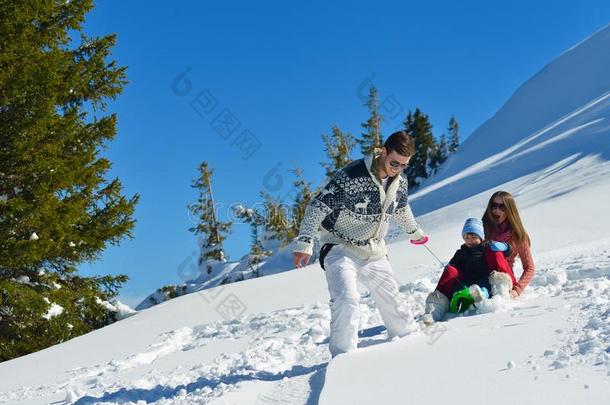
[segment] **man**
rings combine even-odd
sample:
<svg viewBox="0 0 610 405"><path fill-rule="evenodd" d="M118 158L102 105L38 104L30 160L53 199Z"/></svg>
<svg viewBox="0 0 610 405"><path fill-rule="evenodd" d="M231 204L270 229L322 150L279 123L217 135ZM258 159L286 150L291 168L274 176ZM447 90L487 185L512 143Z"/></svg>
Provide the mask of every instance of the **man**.
<svg viewBox="0 0 610 405"><path fill-rule="evenodd" d="M293 255L295 267L305 266L313 253L313 241L321 224L321 241L320 263L325 270L330 295L331 319L330 342L329 347L332 356L353 350L357 347L359 319L359 294L357 290L357 279L360 278L372 295L383 319L390 338L405 335L412 320L409 312L401 308L398 286L388 259L384 238L391 218L417 243L425 243L428 239L416 221L408 204L407 179L403 172L415 150L411 137L403 130L390 135L380 152L353 162L340 170L314 198L306 210Z"/></svg>

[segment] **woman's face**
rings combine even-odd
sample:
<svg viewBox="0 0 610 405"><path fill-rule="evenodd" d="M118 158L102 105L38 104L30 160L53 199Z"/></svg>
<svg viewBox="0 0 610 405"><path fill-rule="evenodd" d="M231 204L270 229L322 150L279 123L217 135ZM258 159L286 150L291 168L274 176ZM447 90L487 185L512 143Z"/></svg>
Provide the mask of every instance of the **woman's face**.
<svg viewBox="0 0 610 405"><path fill-rule="evenodd" d="M495 197L492 201L490 208L491 218L495 225L499 225L503 223L507 218L506 209L507 209L501 197Z"/></svg>

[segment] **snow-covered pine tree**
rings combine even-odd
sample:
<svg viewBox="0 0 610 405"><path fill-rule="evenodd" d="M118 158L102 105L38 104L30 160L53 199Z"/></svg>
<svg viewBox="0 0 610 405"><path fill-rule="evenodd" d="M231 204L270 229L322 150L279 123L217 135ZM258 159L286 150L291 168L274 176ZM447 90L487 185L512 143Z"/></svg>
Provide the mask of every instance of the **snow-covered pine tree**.
<svg viewBox="0 0 610 405"><path fill-rule="evenodd" d="M135 223L133 215L139 196L124 197L119 179L106 179L111 162L99 154L115 136L117 119L115 114L104 115L108 100L117 98L126 83L126 69L112 60L111 50L116 41L115 35L89 37L83 30L85 15L94 8L93 1L47 1L0 1L0 361L23 355L61 342L113 322L117 313L105 309L127 279L125 275L85 277L77 275L78 264L97 260L108 245L118 245L124 237L130 237Z"/></svg>
<svg viewBox="0 0 610 405"><path fill-rule="evenodd" d="M296 167L293 171L295 178L293 186L296 191L292 206L290 231L288 237L288 241L292 241L298 236L302 220L303 220L305 213L307 207L316 193L311 188L311 183L305 180L302 175L302 169Z"/></svg>
<svg viewBox="0 0 610 405"><path fill-rule="evenodd" d="M441 136L436 148L432 161L431 166L431 170L432 168L431 175L437 172L441 165L445 162L448 157L448 147L446 135L443 133Z"/></svg>
<svg viewBox="0 0 610 405"><path fill-rule="evenodd" d="M345 166L352 161L351 154L353 149L356 145L356 140L351 134L341 131L337 125L332 125L332 135L329 136L324 134L322 135L325 151L328 157L328 162L321 162L322 167L325 169L327 178L332 178L337 171Z"/></svg>
<svg viewBox="0 0 610 405"><path fill-rule="evenodd" d="M282 201L265 192L260 192L263 199L265 219L265 234L262 240L275 240L279 241L279 247L283 247L289 244L298 236L300 225L307 207L313 197L314 193L311 188L311 183L305 180L302 175L302 169L297 167L291 171L295 176L293 183L293 187L290 194L292 201Z"/></svg>
<svg viewBox="0 0 610 405"><path fill-rule="evenodd" d="M376 148L381 148L383 144L383 141L381 133L381 117L379 114L379 101L377 91L375 86L371 85L369 92L369 98L365 104L369 110L370 116L361 126L364 130L360 139L357 139L358 144L360 145L361 151L364 156L370 155L374 150Z"/></svg>
<svg viewBox="0 0 610 405"><path fill-rule="evenodd" d="M201 236L200 243L200 250L199 265L212 260L225 262L227 258L223 248L223 243L227 236L230 232L232 224L231 222L223 222L218 219L212 188L212 178L214 170L210 168L207 162L203 161L198 168L199 172L199 177L192 182L192 187L197 189L199 194L197 202L189 205L188 208L193 217L197 218L198 222L196 226L189 228L189 231ZM210 273L211 269L210 263L207 266L207 272Z"/></svg>
<svg viewBox="0 0 610 405"><path fill-rule="evenodd" d="M417 108L414 113L408 112L407 116L404 122L405 130L414 140L416 152L409 162L409 166L405 170L408 177L410 187L417 187L425 179L430 175L431 171L430 165L434 157L436 149L436 143L432 131L432 126L427 115Z"/></svg>
<svg viewBox="0 0 610 405"><path fill-rule="evenodd" d="M251 242L250 251L248 259L248 265L254 277L258 277L260 264L265 258L270 256L272 252L265 250L263 242L260 236L260 227L264 226L266 217L254 208L247 208L242 205L239 205L233 209L236 217L241 219L251 227Z"/></svg>
<svg viewBox="0 0 610 405"><path fill-rule="evenodd" d="M289 235L290 230L289 221L285 204L280 201L267 192L261 192L261 196L263 199L264 211L266 218L264 225L266 238L270 240L275 240L279 241L280 246L285 246L291 239Z"/></svg>
<svg viewBox="0 0 610 405"><path fill-rule="evenodd" d="M448 149L450 154L455 153L459 147L460 143L459 134L459 125L457 121L453 115L450 120L448 129L450 136L449 144Z"/></svg>

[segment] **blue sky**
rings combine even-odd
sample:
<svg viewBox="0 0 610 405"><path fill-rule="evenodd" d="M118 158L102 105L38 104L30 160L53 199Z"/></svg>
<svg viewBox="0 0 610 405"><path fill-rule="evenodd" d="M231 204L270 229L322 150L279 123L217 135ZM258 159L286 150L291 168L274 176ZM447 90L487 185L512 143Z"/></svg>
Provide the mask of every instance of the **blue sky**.
<svg viewBox="0 0 610 405"><path fill-rule="evenodd" d="M317 186L323 179L324 152L320 134L329 134L332 123L355 135L360 135L360 123L367 118L362 91L372 82L378 89L384 115L383 131L386 136L399 126L408 110L418 107L430 116L437 137L445 129L452 114L459 120L463 139L494 114L521 84L554 58L610 22L610 3L606 1L420 2L186 2L100 1L85 23L85 30L89 35L119 34L113 58L126 67L129 82L123 94L108 107L119 117L117 136L104 153L114 164L108 177L120 177L127 195L140 194L133 240L126 239L118 246L109 247L98 262L81 266L82 274L127 274L131 279L123 288L119 299L133 306L161 285L182 283L183 274L197 261L196 237L187 230L193 224L185 207L198 196L191 185L201 161L207 161L215 170L213 186L217 202L225 207L238 203L249 205L259 202L262 189L281 197L290 192L291 168L302 167L305 178ZM231 259L237 259L248 251L249 229L238 223L224 245ZM234 125L218 127L227 116ZM221 219L227 219L228 209L221 209Z"/></svg>

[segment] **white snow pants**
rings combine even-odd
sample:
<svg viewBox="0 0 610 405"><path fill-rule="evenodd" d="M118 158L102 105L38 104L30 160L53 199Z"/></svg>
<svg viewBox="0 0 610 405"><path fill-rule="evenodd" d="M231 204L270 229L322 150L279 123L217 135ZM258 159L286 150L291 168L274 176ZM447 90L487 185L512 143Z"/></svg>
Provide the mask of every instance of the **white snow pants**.
<svg viewBox="0 0 610 405"><path fill-rule="evenodd" d="M357 289L358 278L371 293L383 320L390 338L407 334L408 330L408 325L412 323L410 311L404 311L401 307L400 293L389 262L387 257L372 261L365 261L349 252L341 245L335 245L328 253L324 261L326 276L330 297L331 320L329 349L332 357L353 350L357 348L359 322L360 318L359 305L360 294Z"/></svg>

